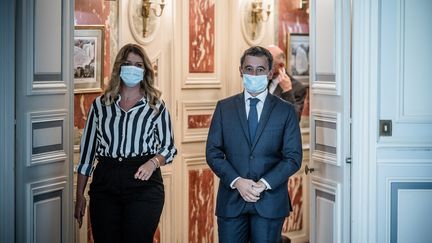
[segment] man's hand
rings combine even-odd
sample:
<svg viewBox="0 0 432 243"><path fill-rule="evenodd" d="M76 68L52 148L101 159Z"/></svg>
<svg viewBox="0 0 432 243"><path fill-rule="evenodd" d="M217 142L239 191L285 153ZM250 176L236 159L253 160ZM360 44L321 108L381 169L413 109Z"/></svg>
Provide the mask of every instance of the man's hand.
<svg viewBox="0 0 432 243"><path fill-rule="evenodd" d="M254 186L255 191L257 191L260 195L265 189L266 191L267 186L261 181L259 181L255 184L259 185L257 186L258 187Z"/></svg>
<svg viewBox="0 0 432 243"><path fill-rule="evenodd" d="M290 91L292 88L292 83L290 77L286 74L285 69L284 67L283 67L279 69L279 74L278 78L279 80L279 84L283 91L284 92Z"/></svg>
<svg viewBox="0 0 432 243"><path fill-rule="evenodd" d="M243 199L247 202L257 202L260 198L260 194L265 188L261 190L261 185L249 179L239 178L234 184L234 186L239 192Z"/></svg>

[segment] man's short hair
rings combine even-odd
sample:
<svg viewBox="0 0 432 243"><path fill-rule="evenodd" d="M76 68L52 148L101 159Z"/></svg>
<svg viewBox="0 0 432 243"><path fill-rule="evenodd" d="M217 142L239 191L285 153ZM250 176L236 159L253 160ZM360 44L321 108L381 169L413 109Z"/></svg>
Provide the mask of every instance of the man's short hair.
<svg viewBox="0 0 432 243"><path fill-rule="evenodd" d="M240 62L240 66L243 66L244 61L246 56L254 56L259 57L263 56L267 59L269 67L269 70L271 70L273 65L273 58L271 54L266 48L259 46L253 46L246 50L245 50L241 58Z"/></svg>

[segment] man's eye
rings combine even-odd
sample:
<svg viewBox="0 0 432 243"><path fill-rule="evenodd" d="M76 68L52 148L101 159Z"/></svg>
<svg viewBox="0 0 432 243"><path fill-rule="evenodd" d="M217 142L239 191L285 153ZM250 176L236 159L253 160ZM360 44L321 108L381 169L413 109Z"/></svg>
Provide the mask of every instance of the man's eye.
<svg viewBox="0 0 432 243"><path fill-rule="evenodd" d="M265 69L261 68L259 68L258 70L257 68L257 73L261 74L265 73Z"/></svg>
<svg viewBox="0 0 432 243"><path fill-rule="evenodd" d="M132 64L130 63L127 62L123 63L123 66L130 66Z"/></svg>
<svg viewBox="0 0 432 243"><path fill-rule="evenodd" d="M143 64L139 63L135 65L136 67L143 68L145 66Z"/></svg>

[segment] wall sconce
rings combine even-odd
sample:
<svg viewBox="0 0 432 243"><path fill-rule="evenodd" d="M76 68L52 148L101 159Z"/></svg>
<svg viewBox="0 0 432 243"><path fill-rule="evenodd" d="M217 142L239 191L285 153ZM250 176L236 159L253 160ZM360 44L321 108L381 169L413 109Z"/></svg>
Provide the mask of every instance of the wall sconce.
<svg viewBox="0 0 432 243"><path fill-rule="evenodd" d="M151 8L151 4L155 3L155 2L148 0L142 0L143 2L142 7L143 25L143 37L145 37L147 32L147 23L150 16L150 11L151 9L156 17L160 17L162 15L164 8L165 5L164 0L161 0L161 2L155 4L158 4L160 9L160 13L158 14L157 15L157 11L155 8Z"/></svg>
<svg viewBox="0 0 432 243"><path fill-rule="evenodd" d="M257 33L258 24L261 22L267 22L269 18L269 16L271 12L270 7L272 6L269 4L267 5L266 16L263 12L263 8L262 7L263 3L262 0L253 0L251 6L251 14L252 34L252 39L255 39Z"/></svg>

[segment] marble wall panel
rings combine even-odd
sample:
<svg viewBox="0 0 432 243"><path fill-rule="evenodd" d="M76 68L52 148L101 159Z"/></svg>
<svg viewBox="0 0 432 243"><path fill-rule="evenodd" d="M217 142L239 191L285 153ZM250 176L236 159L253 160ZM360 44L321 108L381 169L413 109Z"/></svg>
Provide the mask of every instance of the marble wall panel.
<svg viewBox="0 0 432 243"><path fill-rule="evenodd" d="M306 2L302 0L279 0L277 7L278 24L277 31L278 45L286 54L286 38L288 33L309 33L309 18L308 7L307 3L302 4L301 6L300 2Z"/></svg>
<svg viewBox="0 0 432 243"><path fill-rule="evenodd" d="M111 72L110 67L110 40L111 28L109 19L115 16L110 16L110 2L102 0L75 0L75 25L105 25L104 54L104 69L103 67L104 81L109 77Z"/></svg>
<svg viewBox="0 0 432 243"><path fill-rule="evenodd" d="M213 73L215 69L215 0L189 0L189 73Z"/></svg>
<svg viewBox="0 0 432 243"><path fill-rule="evenodd" d="M294 231L298 231L302 229L303 217L303 181L303 177L301 174L297 174L289 178L288 189L291 201L292 207L292 211L289 216L285 220L282 231L285 233Z"/></svg>
<svg viewBox="0 0 432 243"><path fill-rule="evenodd" d="M205 242L209 243L214 242L214 179L213 172L207 168L205 169L193 169L189 170L189 242Z"/></svg>
<svg viewBox="0 0 432 243"><path fill-rule="evenodd" d="M211 122L212 116L211 114L208 114L204 115L188 115L188 129L203 128L209 128Z"/></svg>

